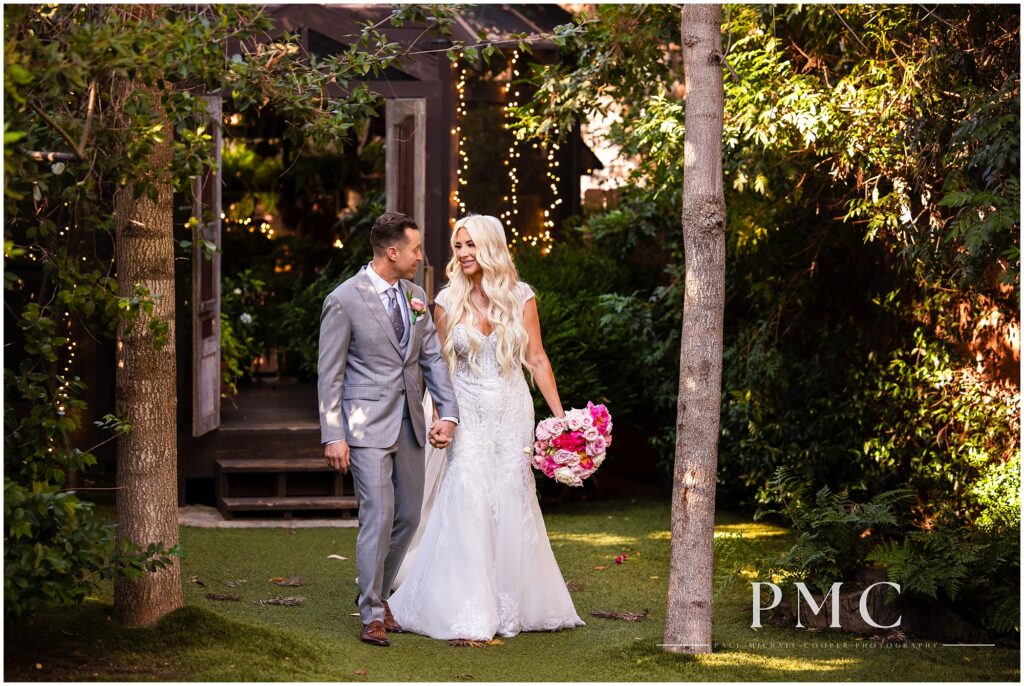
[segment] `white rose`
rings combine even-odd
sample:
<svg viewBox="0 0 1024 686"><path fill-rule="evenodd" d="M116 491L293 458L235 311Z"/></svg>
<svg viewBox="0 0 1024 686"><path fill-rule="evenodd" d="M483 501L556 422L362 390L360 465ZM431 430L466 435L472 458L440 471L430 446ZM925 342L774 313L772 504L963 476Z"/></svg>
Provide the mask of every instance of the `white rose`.
<svg viewBox="0 0 1024 686"><path fill-rule="evenodd" d="M242 294L242 290L241 289L236 287L233 291L234 295L240 295Z"/></svg>
<svg viewBox="0 0 1024 686"><path fill-rule="evenodd" d="M592 415L588 412L584 412L583 417L583 424L581 428L588 429L594 426L594 421Z"/></svg>
<svg viewBox="0 0 1024 686"><path fill-rule="evenodd" d="M574 478L574 476L570 468L566 467L560 467L555 470L554 475L555 481L566 485L572 485Z"/></svg>
<svg viewBox="0 0 1024 686"><path fill-rule="evenodd" d="M595 469L601 465L605 459L607 453L600 453L592 458Z"/></svg>
<svg viewBox="0 0 1024 686"><path fill-rule="evenodd" d="M243 324L247 325L252 323L252 316L248 313L242 313L239 318Z"/></svg>
<svg viewBox="0 0 1024 686"><path fill-rule="evenodd" d="M590 427L585 430L583 434L584 439L589 443L595 442L600 436L600 435L597 429L593 427Z"/></svg>
<svg viewBox="0 0 1024 686"><path fill-rule="evenodd" d="M564 432L566 428L565 422L561 418L553 417L548 420L549 422L548 426L549 430L554 437Z"/></svg>
<svg viewBox="0 0 1024 686"><path fill-rule="evenodd" d="M575 431L581 429L583 426L583 420L578 412L573 411L566 415L566 424L571 431Z"/></svg>

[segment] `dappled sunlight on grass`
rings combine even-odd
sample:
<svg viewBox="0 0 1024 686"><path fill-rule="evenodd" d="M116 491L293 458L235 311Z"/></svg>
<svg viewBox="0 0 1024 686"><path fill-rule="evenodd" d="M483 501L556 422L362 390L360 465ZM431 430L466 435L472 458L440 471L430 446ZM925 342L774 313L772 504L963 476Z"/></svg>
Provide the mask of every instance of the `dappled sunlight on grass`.
<svg viewBox="0 0 1024 686"><path fill-rule="evenodd" d="M606 533L579 533L549 532L548 536L550 541L555 542L564 542L581 543L594 546L629 546L634 545L638 540L634 537L629 537Z"/></svg>
<svg viewBox="0 0 1024 686"><path fill-rule="evenodd" d="M785 536L790 532L786 529L775 525L754 522L747 522L743 523L719 524L715 527L714 538L741 536L746 539L765 539ZM671 534L669 530L653 531L645 536L648 540L657 541L671 541Z"/></svg>
<svg viewBox="0 0 1024 686"><path fill-rule="evenodd" d="M770 670L780 672L833 672L852 668L857 666L858 660L852 657L832 658L809 658L805 656L782 657L742 652L716 652L711 654L696 656L697 661L702 665L710 667L747 667L759 670Z"/></svg>
<svg viewBox="0 0 1024 686"><path fill-rule="evenodd" d="M738 534L750 539L760 539L784 536L790 533L789 530L779 526L758 522L743 522L745 523L717 524L715 527L715 537Z"/></svg>

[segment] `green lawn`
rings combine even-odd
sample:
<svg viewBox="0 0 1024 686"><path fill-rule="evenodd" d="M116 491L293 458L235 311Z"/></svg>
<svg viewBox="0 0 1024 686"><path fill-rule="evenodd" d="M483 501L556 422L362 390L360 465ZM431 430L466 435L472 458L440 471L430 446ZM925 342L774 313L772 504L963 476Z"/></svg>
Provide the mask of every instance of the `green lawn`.
<svg viewBox="0 0 1024 686"><path fill-rule="evenodd" d="M389 650L358 642L359 620L353 616L355 529L182 529L183 575L188 606L151 630L124 630L112 622L109 593L90 600L84 607L44 613L25 627L8 626L5 638L5 675L7 679L75 680L318 681L715 681L862 680L951 681L1019 681L1019 651L1003 648L947 648L919 641L909 647L877 647L872 641L832 632L813 633L784 628L750 629L750 585L743 579L723 575L715 613L715 653L687 658L664 653L660 648L665 611L669 549L667 503L618 501L566 506L546 515L550 537L565 578L583 584L572 596L588 626L565 632L523 634L492 647L460 648L414 635L398 635ZM762 550L784 546L789 539L786 530L723 514L716 528L721 569ZM640 624L596 618L589 615L596 609L639 612L649 608L650 617ZM251 601L278 595L305 596L300 607L260 606ZM303 575L308 583L303 588L281 588L270 583L271 577ZM243 602L216 602L203 597L208 592L242 594ZM224 581L247 579L239 589L227 588ZM627 562L616 566L614 556L628 552ZM206 584L204 588L187 580L193 575ZM327 559L333 553L350 559L343 561Z"/></svg>

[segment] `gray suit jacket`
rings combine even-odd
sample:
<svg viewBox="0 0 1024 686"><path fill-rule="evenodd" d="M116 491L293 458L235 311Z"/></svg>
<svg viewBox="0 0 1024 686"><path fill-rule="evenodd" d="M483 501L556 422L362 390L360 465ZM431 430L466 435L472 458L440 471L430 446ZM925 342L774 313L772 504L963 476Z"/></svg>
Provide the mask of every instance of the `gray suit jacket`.
<svg viewBox="0 0 1024 686"><path fill-rule="evenodd" d="M398 439L406 402L419 446L425 445L426 429L422 405L424 379L441 416L458 418L458 407L448 368L441 351L438 334L429 312L419 317L409 333L410 339L403 352L387 313L364 269L340 285L325 298L321 317L318 369L318 392L322 443L345 439L353 447L390 448ZM401 291L426 302L425 292L411 281L399 280Z"/></svg>

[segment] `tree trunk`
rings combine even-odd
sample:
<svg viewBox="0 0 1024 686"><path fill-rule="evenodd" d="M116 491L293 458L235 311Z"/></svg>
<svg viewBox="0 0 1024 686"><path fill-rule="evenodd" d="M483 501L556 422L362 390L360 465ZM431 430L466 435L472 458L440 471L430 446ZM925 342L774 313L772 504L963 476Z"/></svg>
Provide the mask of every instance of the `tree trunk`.
<svg viewBox="0 0 1024 686"><path fill-rule="evenodd" d="M722 5L686 5L682 10L681 33L685 89L685 127L683 207L682 216L686 269L676 430L677 432L671 518L672 544L664 648L675 653L710 653L712 648L713 543L718 436L720 421L725 259L725 212L721 149L724 108L721 44Z"/></svg>
<svg viewBox="0 0 1024 686"><path fill-rule="evenodd" d="M163 141L154 147L148 162L159 197L155 203L144 195L134 199L134 185L123 186L115 193L117 278L121 297L131 297L136 284L145 284L156 302L151 316L141 312L136 320L119 324L116 357L117 410L132 424L132 430L119 439L117 449L117 538L130 540L143 547L155 542L166 548L178 542L177 499L175 319L173 232L173 187L169 176L172 159L172 130L166 115L161 114ZM176 556L170 566L142 576L137 582L119 578L115 585L115 608L119 622L131 626L149 626L183 604L179 562ZM149 324L152 319L167 321L170 327L166 343L158 350ZM133 88L147 92L153 110L162 113L159 90L132 83Z"/></svg>

